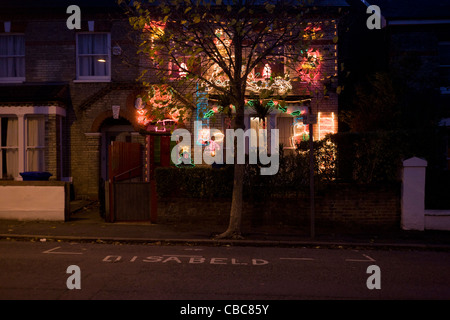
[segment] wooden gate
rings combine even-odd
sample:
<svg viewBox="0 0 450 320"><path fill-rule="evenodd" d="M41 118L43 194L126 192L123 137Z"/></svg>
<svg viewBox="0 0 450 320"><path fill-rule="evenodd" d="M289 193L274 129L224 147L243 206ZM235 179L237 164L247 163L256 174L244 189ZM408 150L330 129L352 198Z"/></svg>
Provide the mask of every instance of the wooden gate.
<svg viewBox="0 0 450 320"><path fill-rule="evenodd" d="M121 221L150 221L151 212L150 187L150 182L143 182L142 155L142 147L139 143L119 142L114 141L109 147L109 183L108 181L109 214L107 218L110 222Z"/></svg>

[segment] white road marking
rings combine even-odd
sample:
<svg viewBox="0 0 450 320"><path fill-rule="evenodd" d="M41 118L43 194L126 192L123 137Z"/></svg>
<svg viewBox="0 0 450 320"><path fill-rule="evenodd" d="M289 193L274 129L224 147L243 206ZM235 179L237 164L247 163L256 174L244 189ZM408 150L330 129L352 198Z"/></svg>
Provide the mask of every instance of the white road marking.
<svg viewBox="0 0 450 320"><path fill-rule="evenodd" d="M376 260L365 254L362 254L363 256L367 258L367 259L364 260L360 259L345 259L345 261L356 262L375 262Z"/></svg>
<svg viewBox="0 0 450 320"><path fill-rule="evenodd" d="M204 257L200 255L190 255L174 254L165 254L160 256L165 257L186 257L190 258L192 257L197 258Z"/></svg>
<svg viewBox="0 0 450 320"><path fill-rule="evenodd" d="M56 251L55 253L55 250L62 248L58 246L58 247L53 248L42 252L42 253L51 254L84 254L81 252L72 252Z"/></svg>
<svg viewBox="0 0 450 320"><path fill-rule="evenodd" d="M311 258L280 258L280 260L292 260L307 261L312 261L315 259Z"/></svg>

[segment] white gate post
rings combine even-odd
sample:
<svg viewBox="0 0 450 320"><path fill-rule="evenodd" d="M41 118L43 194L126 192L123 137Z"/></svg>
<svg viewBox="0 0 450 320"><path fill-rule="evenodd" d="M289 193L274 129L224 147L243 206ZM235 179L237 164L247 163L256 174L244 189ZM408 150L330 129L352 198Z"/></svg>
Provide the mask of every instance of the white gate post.
<svg viewBox="0 0 450 320"><path fill-rule="evenodd" d="M402 207L401 219L402 229L407 230L417 230L424 231L425 211L425 177L427 164L426 160L414 157L403 161L403 173L402 180L403 184L402 189L402 197L401 201Z"/></svg>

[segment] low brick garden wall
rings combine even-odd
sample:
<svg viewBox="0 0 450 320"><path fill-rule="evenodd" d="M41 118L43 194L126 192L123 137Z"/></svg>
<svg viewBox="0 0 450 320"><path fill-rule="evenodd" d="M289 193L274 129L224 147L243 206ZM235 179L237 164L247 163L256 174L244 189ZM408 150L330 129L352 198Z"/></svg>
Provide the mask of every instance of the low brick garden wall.
<svg viewBox="0 0 450 320"><path fill-rule="evenodd" d="M347 228L388 229L400 228L401 211L400 202L400 184L379 185L333 184L320 189L315 196L315 221L318 226L330 226ZM215 226L227 226L232 200L224 198L182 198L174 196L161 198L158 201L158 223L193 224L201 224ZM274 197L260 201L248 200L244 202L242 226L258 226L273 225L296 226L308 226L310 217L309 198L307 194Z"/></svg>

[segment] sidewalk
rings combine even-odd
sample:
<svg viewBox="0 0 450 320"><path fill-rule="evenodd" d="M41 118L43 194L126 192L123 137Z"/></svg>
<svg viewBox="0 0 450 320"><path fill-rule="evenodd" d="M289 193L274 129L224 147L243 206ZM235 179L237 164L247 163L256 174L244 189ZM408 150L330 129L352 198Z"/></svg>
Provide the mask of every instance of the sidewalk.
<svg viewBox="0 0 450 320"><path fill-rule="evenodd" d="M354 247L400 249L441 250L450 251L450 231L405 231L401 230L376 233L350 233L346 230L336 233L330 233L317 230L314 239L310 237L308 226L301 231L291 227L253 227L249 230L243 229L244 240L215 240L213 236L226 230L223 226L212 226L137 223L124 223L120 222L112 223L106 222L101 218L97 204L80 201L71 204L71 220L64 222L0 220L0 239L7 239L41 241L65 241L111 243L141 243L169 245L181 244L190 245L223 245L246 246L320 247L329 247L333 248Z"/></svg>

